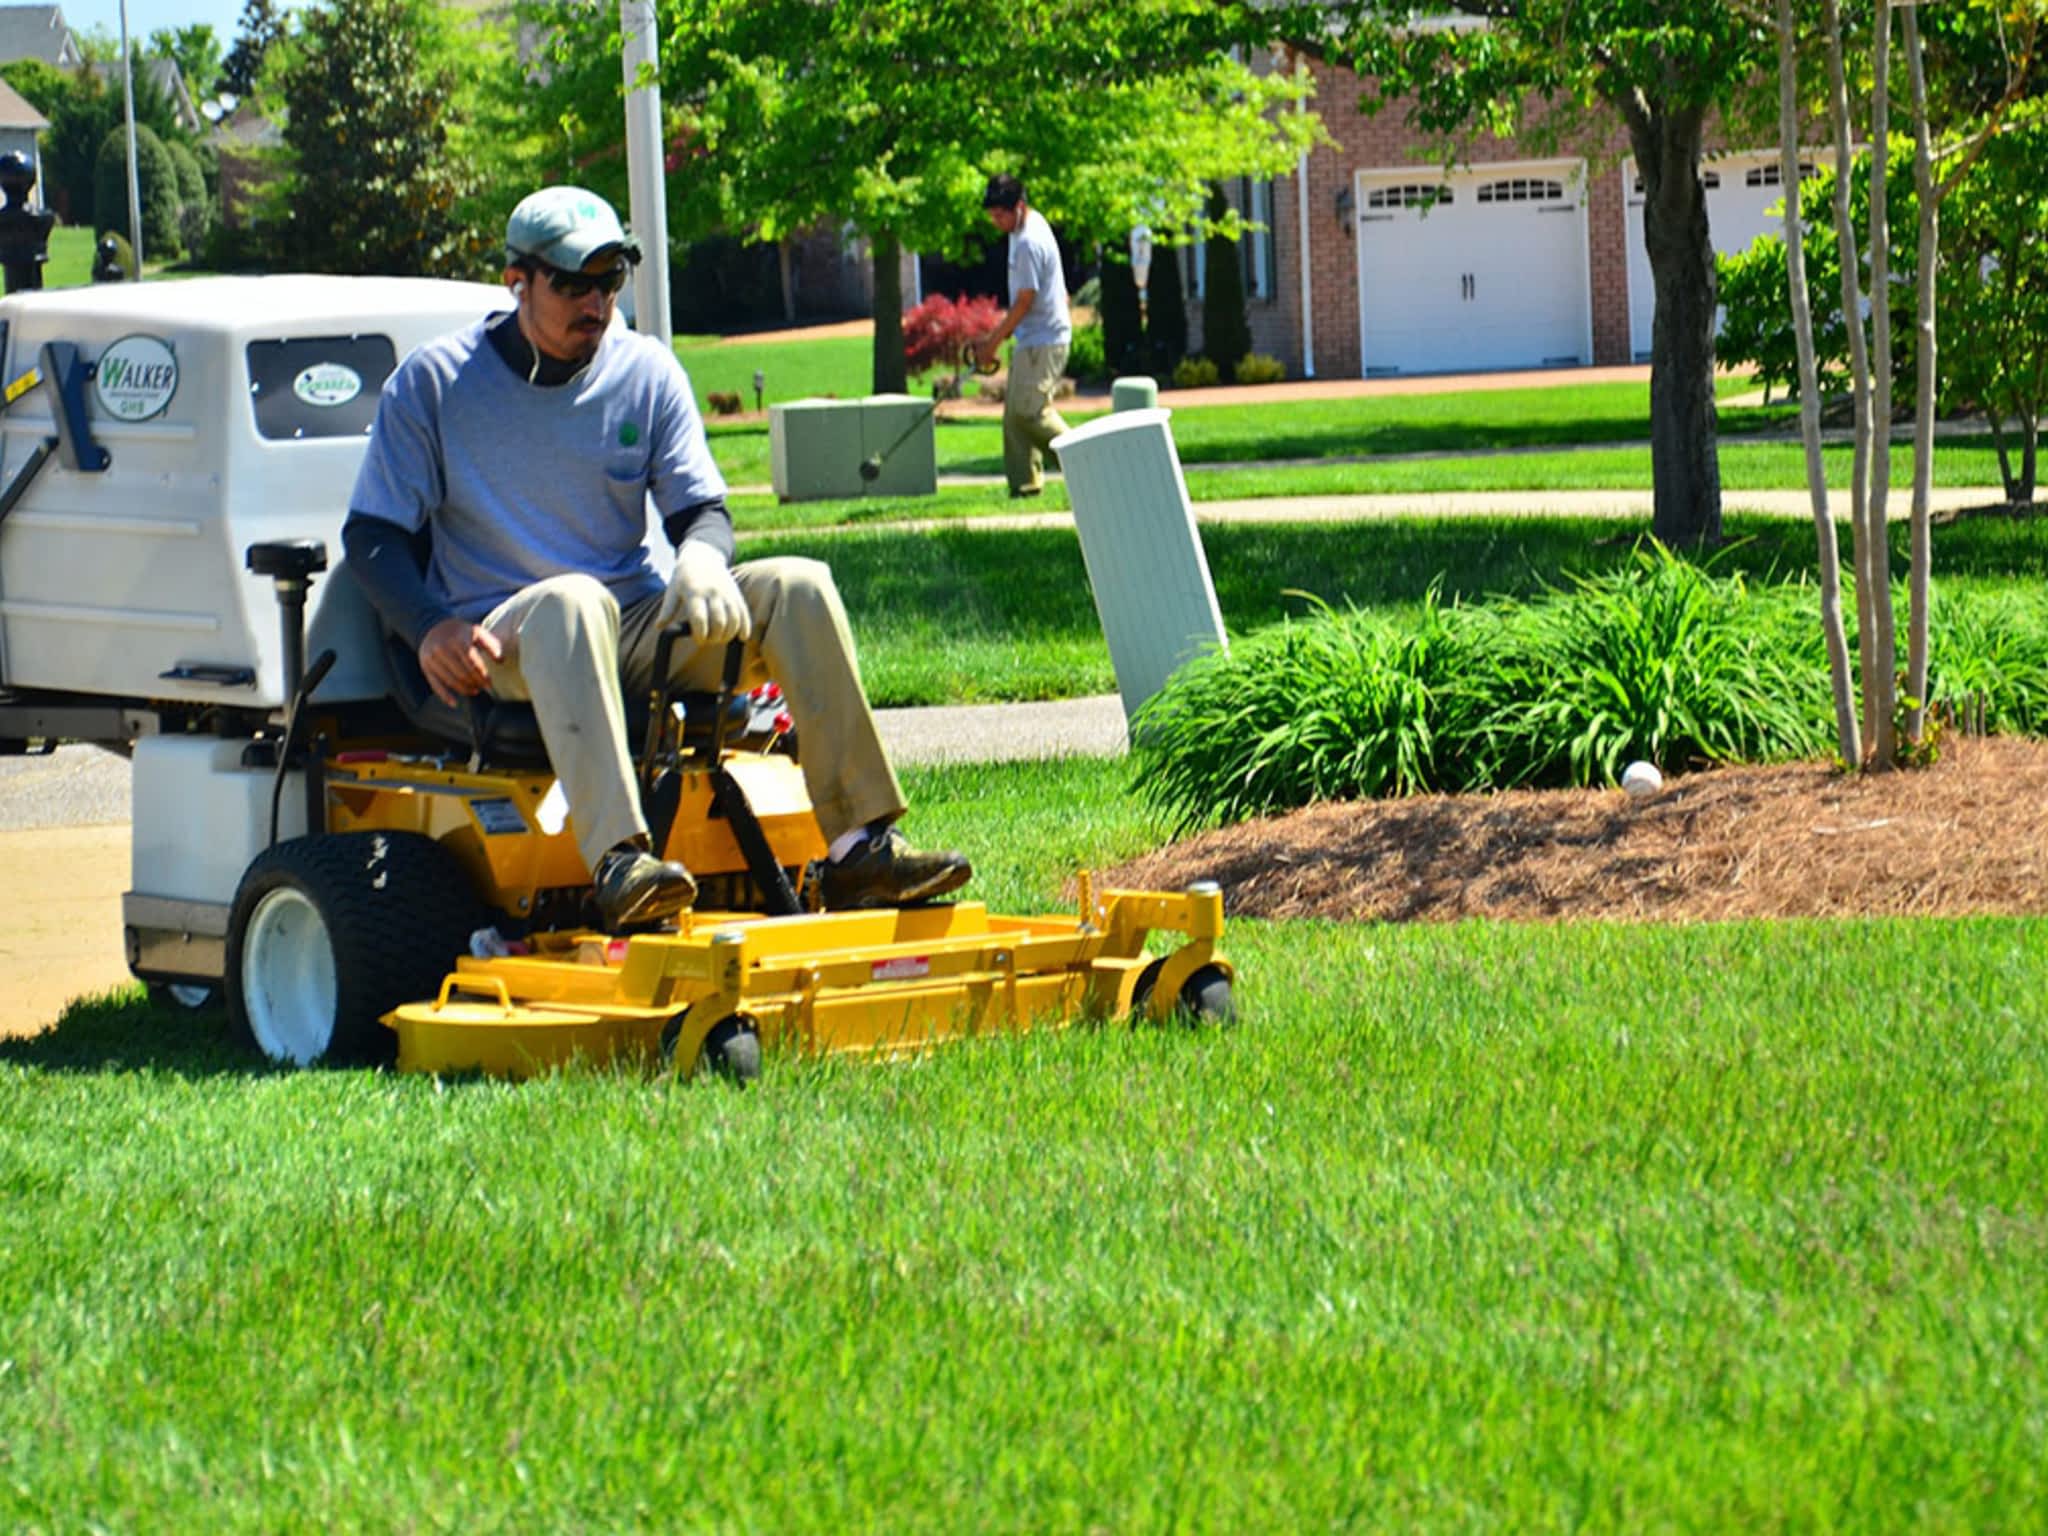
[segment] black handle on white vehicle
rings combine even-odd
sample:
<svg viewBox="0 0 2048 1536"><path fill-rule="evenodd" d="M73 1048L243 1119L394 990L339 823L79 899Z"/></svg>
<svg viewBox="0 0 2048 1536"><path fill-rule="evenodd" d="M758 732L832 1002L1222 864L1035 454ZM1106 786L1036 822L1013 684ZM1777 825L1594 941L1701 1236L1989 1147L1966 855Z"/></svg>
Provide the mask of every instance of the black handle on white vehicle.
<svg viewBox="0 0 2048 1536"><path fill-rule="evenodd" d="M277 844L279 815L283 786L296 752L308 699L337 663L337 652L330 648L322 651L305 673L289 702L284 733L279 742L270 811L268 846ZM324 777L315 764L309 762L306 767L307 833L315 835L325 831Z"/></svg>

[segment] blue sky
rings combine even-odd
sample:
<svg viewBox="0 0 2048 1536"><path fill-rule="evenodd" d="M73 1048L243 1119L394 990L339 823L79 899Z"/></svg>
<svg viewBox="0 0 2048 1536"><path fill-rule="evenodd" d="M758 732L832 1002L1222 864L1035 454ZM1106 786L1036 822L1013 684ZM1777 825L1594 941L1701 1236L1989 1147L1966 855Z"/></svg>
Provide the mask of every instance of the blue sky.
<svg viewBox="0 0 2048 1536"><path fill-rule="evenodd" d="M128 0L128 23L133 40L142 42L155 30L203 23L212 25L225 53L236 33L245 0ZM101 27L110 35L118 38L120 26L120 0L57 0L70 27L81 32Z"/></svg>

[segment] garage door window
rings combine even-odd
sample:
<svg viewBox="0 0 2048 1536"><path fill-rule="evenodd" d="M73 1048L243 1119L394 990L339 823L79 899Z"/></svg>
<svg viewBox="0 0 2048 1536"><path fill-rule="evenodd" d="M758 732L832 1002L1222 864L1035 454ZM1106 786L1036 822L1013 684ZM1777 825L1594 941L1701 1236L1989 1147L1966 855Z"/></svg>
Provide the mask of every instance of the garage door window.
<svg viewBox="0 0 2048 1536"><path fill-rule="evenodd" d="M1436 185L1405 184L1374 189L1367 196L1367 208L1373 210L1412 207L1428 207L1451 204L1454 200L1450 187Z"/></svg>
<svg viewBox="0 0 2048 1536"><path fill-rule="evenodd" d="M1745 187L1756 188L1782 185L1782 170L1780 162L1772 161L1751 168L1745 175ZM1817 169L1812 163L1801 162L1799 173L1802 181L1811 179L1818 174Z"/></svg>
<svg viewBox="0 0 2048 1536"><path fill-rule="evenodd" d="M1512 178L1483 184L1478 188L1477 199L1478 203L1543 202L1562 201L1565 196L1564 185L1558 181L1536 178Z"/></svg>

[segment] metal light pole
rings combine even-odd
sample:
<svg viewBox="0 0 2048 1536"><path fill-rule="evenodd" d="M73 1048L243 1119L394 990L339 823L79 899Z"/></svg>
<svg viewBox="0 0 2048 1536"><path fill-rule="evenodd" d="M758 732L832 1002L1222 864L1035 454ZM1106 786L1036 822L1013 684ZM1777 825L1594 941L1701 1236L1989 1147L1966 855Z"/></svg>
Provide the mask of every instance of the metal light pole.
<svg viewBox="0 0 2048 1536"><path fill-rule="evenodd" d="M620 0L623 70L626 99L626 146L629 182L629 221L644 251L634 276L635 328L668 344L672 341L669 308L669 270L655 0Z"/></svg>
<svg viewBox="0 0 2048 1536"><path fill-rule="evenodd" d="M126 0L122 0L119 7L126 129L127 169L130 239L133 264L133 278L139 282L142 275L143 251L137 144L132 75L132 58L129 41Z"/></svg>

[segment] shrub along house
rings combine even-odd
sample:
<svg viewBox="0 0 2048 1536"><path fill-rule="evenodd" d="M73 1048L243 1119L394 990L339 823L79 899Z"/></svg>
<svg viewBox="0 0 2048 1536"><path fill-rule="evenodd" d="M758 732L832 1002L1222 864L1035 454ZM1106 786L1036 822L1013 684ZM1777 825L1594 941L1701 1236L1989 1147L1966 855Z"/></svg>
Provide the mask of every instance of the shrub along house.
<svg viewBox="0 0 2048 1536"><path fill-rule="evenodd" d="M1466 161L1445 172L1437 148L1408 126L1399 104L1368 118L1353 109L1361 90L1356 75L1318 60L1305 59L1331 140L1305 156L1295 174L1264 184L1236 183L1227 189L1235 206L1263 225L1241 244L1253 349L1282 359L1291 377L1356 377L1617 364L1648 360L1653 294L1642 228L1640 188L1621 132L1592 156L1579 149L1540 153L1514 140L1476 138ZM1760 234L1778 229L1779 163L1774 146L1720 151L1702 168L1713 247L1723 253L1744 249ZM1194 345L1200 349L1198 295L1206 274L1200 249L1181 249Z"/></svg>

